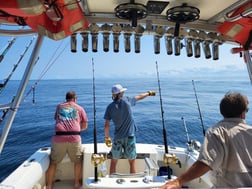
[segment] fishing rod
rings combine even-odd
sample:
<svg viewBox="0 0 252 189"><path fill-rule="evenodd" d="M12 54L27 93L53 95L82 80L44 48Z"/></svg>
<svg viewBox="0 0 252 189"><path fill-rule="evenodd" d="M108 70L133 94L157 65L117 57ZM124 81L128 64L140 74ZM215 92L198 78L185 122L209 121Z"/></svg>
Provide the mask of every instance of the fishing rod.
<svg viewBox="0 0 252 189"><path fill-rule="evenodd" d="M162 120L163 136L165 149L165 153L169 154L168 153L168 145L167 138L167 134L165 126L164 116L164 112L163 108L162 99L161 89L159 76L158 65L157 60L156 63L156 69L157 73L158 85L159 90L160 104L161 112Z"/></svg>
<svg viewBox="0 0 252 189"><path fill-rule="evenodd" d="M92 65L93 81L93 105L94 113L93 111L94 115L94 128L93 133L94 131L93 135L94 133L94 155L98 154L97 153L97 138L96 123L96 102L95 87L95 83L94 68L94 62L92 57ZM94 161L94 173L95 177L94 181L97 182L98 180L98 169L97 164L95 158Z"/></svg>
<svg viewBox="0 0 252 189"><path fill-rule="evenodd" d="M20 56L17 62L13 67L12 71L11 72L8 76L4 81L5 82L1 84L0 89L0 95L3 89L6 85L12 76L18 66L22 60L24 56L28 50L32 43L35 38L34 36L30 41L26 47L24 51Z"/></svg>
<svg viewBox="0 0 252 189"><path fill-rule="evenodd" d="M158 65L157 60L156 62L156 68L158 84L159 90L160 102L161 112L162 120L163 134L164 144L165 150L164 159L163 159L165 164L167 165L167 169L168 179L171 179L172 169L171 171L170 165L174 164L178 164L181 168L181 163L178 158L177 158L175 154L169 154L168 151L168 147L167 134L165 126L164 116L164 112L163 108L162 99L161 89L159 76Z"/></svg>
<svg viewBox="0 0 252 189"><path fill-rule="evenodd" d="M195 95L197 105L199 114L199 116L201 123L203 134L205 137L205 130L203 121L201 112L199 104L197 95L194 83L194 80L192 80L192 83Z"/></svg>
<svg viewBox="0 0 252 189"><path fill-rule="evenodd" d="M16 39L16 37L12 37L12 39L10 41L9 40L7 45L0 56L0 61L1 63L5 55L14 43Z"/></svg>
<svg viewBox="0 0 252 189"><path fill-rule="evenodd" d="M197 150L195 151L200 151L201 145L199 141L194 140L190 140L189 136L188 132L189 133L187 129L186 121L185 121L184 117L180 118L182 119L185 131L187 138L187 146L188 150L192 152L192 151Z"/></svg>
<svg viewBox="0 0 252 189"><path fill-rule="evenodd" d="M172 160L173 162L177 161L175 160L177 158L174 156L169 154L168 151L168 147L167 134L165 126L164 116L164 112L163 108L162 99L161 89L159 76L158 65L157 61L156 60L156 66L157 76L159 92L160 102L161 113L162 119L163 136L165 151L164 157L164 161L167 165L167 174L168 179L171 179L171 169L169 165Z"/></svg>
<svg viewBox="0 0 252 189"><path fill-rule="evenodd" d="M187 142L189 145L190 141L190 140L187 128L186 122L184 118L185 117L181 117L181 118L183 122L184 127L187 138Z"/></svg>

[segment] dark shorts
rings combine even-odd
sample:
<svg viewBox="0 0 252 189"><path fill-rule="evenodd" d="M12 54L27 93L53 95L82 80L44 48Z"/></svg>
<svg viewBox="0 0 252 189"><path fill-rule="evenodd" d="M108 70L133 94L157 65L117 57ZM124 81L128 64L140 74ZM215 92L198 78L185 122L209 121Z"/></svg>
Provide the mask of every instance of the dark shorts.
<svg viewBox="0 0 252 189"><path fill-rule="evenodd" d="M123 139L114 140L111 151L112 155L112 158L115 159L125 158L128 159L136 159L137 154L136 153L136 144L135 136L128 136L130 137L121 138Z"/></svg>
<svg viewBox="0 0 252 189"><path fill-rule="evenodd" d="M83 151L81 142L77 143L73 143L65 142L63 143L53 143L51 148L51 152L50 159L52 163L57 164L61 162L67 153L72 162L76 163L82 161Z"/></svg>

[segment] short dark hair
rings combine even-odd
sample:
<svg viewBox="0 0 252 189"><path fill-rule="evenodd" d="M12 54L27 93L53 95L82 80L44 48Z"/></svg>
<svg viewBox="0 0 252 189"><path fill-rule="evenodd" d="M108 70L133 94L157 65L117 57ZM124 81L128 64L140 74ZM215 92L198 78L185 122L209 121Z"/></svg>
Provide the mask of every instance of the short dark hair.
<svg viewBox="0 0 252 189"><path fill-rule="evenodd" d="M66 100L68 101L74 99L76 97L76 93L73 91L68 91L66 94Z"/></svg>
<svg viewBox="0 0 252 189"><path fill-rule="evenodd" d="M240 116L244 111L248 110L248 106L249 102L247 96L240 94L242 93L234 92L227 92L221 101L220 104L220 112L223 116L225 118L240 117Z"/></svg>

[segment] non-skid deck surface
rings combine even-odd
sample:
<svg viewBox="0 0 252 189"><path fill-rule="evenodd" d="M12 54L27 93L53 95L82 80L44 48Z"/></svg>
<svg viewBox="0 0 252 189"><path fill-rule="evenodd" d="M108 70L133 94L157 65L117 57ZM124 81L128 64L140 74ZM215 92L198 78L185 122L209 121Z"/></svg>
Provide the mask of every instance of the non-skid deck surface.
<svg viewBox="0 0 252 189"><path fill-rule="evenodd" d="M74 181L72 180L68 180L70 181L59 181L54 183L54 185L53 189L73 189L74 185ZM78 188L81 189L85 189L82 187Z"/></svg>

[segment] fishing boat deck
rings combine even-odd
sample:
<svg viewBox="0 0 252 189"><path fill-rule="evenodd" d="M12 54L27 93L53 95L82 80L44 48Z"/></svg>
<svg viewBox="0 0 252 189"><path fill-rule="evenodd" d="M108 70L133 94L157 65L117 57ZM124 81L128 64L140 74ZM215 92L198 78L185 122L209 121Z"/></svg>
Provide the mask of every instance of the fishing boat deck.
<svg viewBox="0 0 252 189"><path fill-rule="evenodd" d="M52 188L57 189L73 189L73 185L74 181L72 180L68 180L66 181L62 181L56 182L54 183L54 187ZM84 189L82 186L80 189Z"/></svg>

